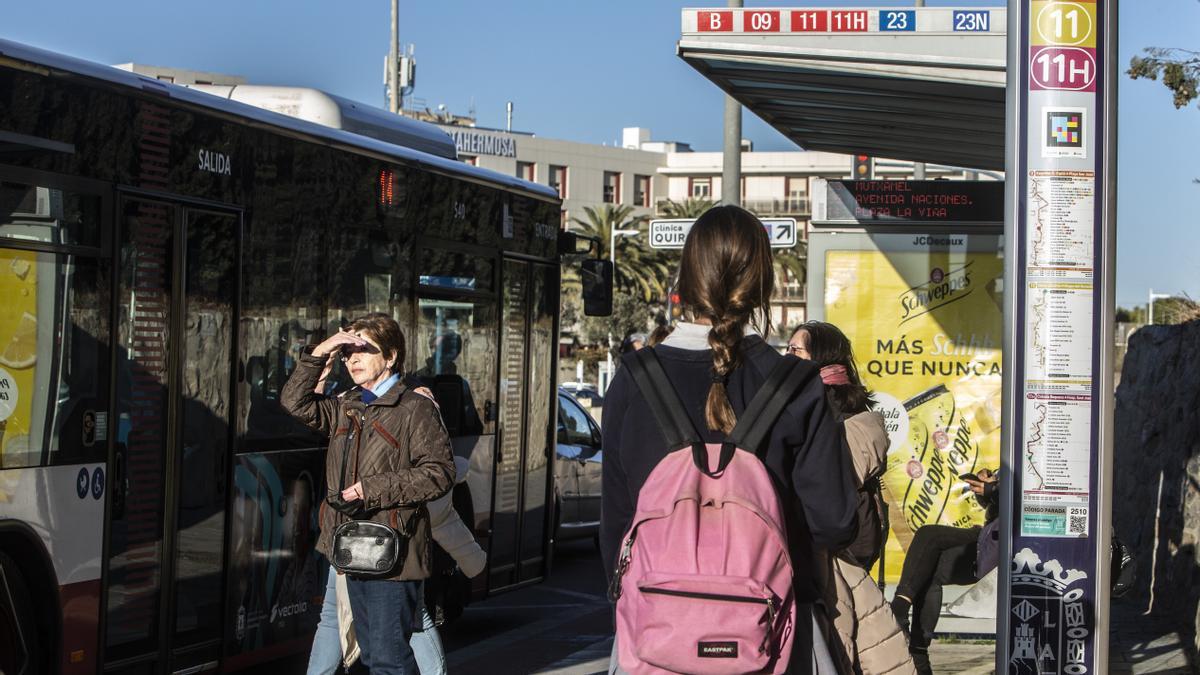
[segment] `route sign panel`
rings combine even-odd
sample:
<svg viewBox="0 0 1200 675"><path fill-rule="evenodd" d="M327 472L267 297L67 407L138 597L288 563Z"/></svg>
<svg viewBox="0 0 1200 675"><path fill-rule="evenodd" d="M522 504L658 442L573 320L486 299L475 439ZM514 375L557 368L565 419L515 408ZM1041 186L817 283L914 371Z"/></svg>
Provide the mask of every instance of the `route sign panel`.
<svg viewBox="0 0 1200 675"><path fill-rule="evenodd" d="M813 224L883 225L955 223L1001 223L1004 219L1004 183L999 181L952 181L829 180L816 182L813 194Z"/></svg>
<svg viewBox="0 0 1200 675"><path fill-rule="evenodd" d="M886 32L902 32L915 31L917 22L915 10L881 10L879 20L879 30Z"/></svg>
<svg viewBox="0 0 1200 675"><path fill-rule="evenodd" d="M695 219L658 219L650 221L650 247L657 249L682 249ZM794 218L765 218L760 219L766 229L772 248L793 248L797 241L797 224Z"/></svg>
<svg viewBox="0 0 1200 675"><path fill-rule="evenodd" d="M954 10L952 16L952 24L954 32L989 32L991 29L991 14L989 10Z"/></svg>
<svg viewBox="0 0 1200 675"><path fill-rule="evenodd" d="M776 35L821 33L838 34L887 33L892 34L937 33L947 34L978 33L1003 34L1006 30L1006 10L1002 8L974 9L930 8L909 9L875 8L869 9L855 8L723 9L688 9L683 12L682 33L715 34L735 33ZM1075 25L1086 23L1085 9L1071 14L1069 7L1060 17L1047 12L1044 20L1050 31L1056 21L1065 24L1068 31ZM1033 0L1036 6L1051 4L1081 4L1077 3L1050 3L1043 0Z"/></svg>

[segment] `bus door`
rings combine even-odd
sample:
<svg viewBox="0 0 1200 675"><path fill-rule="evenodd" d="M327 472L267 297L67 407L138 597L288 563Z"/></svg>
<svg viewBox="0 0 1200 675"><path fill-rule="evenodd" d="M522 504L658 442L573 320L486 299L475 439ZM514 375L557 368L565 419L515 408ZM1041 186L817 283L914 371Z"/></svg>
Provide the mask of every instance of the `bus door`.
<svg viewBox="0 0 1200 675"><path fill-rule="evenodd" d="M419 244L417 331L408 346L410 367L436 397L455 453L461 482L454 487L453 504L484 550L491 549L493 472L497 434L497 369L499 345L498 295L496 285L498 258L495 251L457 242L436 241L423 238ZM480 595L487 593L487 575L479 575L474 581L473 591Z"/></svg>
<svg viewBox="0 0 1200 675"><path fill-rule="evenodd" d="M105 619L105 667L107 671L148 672L202 671L217 667L220 651L226 491L231 438L230 422L233 395L231 369L235 330L233 309L236 297L240 214L155 199L126 197L119 204L120 231L117 251L115 371L115 448L110 469L110 524L107 536Z"/></svg>
<svg viewBox="0 0 1200 675"><path fill-rule="evenodd" d="M550 456L554 446L556 424L555 323L558 312L557 266L506 258L502 265L499 436L495 465L492 544L490 554L490 587L494 590L541 579L545 575L549 540L548 518L551 495Z"/></svg>

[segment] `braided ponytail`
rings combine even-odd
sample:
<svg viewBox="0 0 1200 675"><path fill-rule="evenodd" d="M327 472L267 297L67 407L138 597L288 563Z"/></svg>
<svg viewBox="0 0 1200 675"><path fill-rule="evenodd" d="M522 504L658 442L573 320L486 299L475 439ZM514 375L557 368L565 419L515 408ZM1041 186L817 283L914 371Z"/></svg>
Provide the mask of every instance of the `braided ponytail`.
<svg viewBox="0 0 1200 675"><path fill-rule="evenodd" d="M740 344L748 324L752 323L765 333L769 326L769 300L773 290L774 274L769 241L761 222L747 211L735 206L723 206L710 209L698 219L690 232L683 249L678 286L681 299L694 317L707 319L713 325L707 338L713 353L712 383L706 399L705 418L708 429L728 434L738 421L729 402L726 384L729 376L741 363Z"/></svg>

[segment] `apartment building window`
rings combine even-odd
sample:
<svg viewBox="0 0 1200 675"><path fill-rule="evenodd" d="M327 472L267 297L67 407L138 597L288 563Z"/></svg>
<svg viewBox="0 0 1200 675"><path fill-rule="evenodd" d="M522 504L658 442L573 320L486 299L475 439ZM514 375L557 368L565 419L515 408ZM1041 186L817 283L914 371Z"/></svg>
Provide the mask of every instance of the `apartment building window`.
<svg viewBox="0 0 1200 675"><path fill-rule="evenodd" d="M792 213L802 213L807 211L807 202L808 180L806 177L790 176L785 178L785 187L787 202L786 211Z"/></svg>
<svg viewBox="0 0 1200 675"><path fill-rule="evenodd" d="M536 182L536 164L532 162L524 162L518 161L516 164L516 177L531 182Z"/></svg>
<svg viewBox="0 0 1200 675"><path fill-rule="evenodd" d="M564 166L554 165L549 165L549 186L556 190L561 199L567 199L568 181L568 168Z"/></svg>
<svg viewBox="0 0 1200 675"><path fill-rule="evenodd" d="M689 193L692 198L705 199L711 199L712 191L711 178L691 178L689 181Z"/></svg>
<svg viewBox="0 0 1200 675"><path fill-rule="evenodd" d="M651 200L651 177L643 175L635 175L634 194L634 204L638 206L649 207Z"/></svg>
<svg viewBox="0 0 1200 675"><path fill-rule="evenodd" d="M777 268L777 284L775 294L775 299L797 302L804 302L806 299L806 294L805 279L796 276L788 272L787 269Z"/></svg>
<svg viewBox="0 0 1200 675"><path fill-rule="evenodd" d="M620 200L620 173L605 171L603 178L603 201L606 203L618 203Z"/></svg>

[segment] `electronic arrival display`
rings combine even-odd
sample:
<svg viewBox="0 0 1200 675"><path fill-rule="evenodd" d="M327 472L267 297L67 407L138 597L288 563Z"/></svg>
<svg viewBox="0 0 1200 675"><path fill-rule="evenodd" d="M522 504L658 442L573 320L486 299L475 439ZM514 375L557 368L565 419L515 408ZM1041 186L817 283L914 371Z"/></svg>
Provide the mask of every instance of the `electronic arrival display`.
<svg viewBox="0 0 1200 675"><path fill-rule="evenodd" d="M902 224L925 223L1002 223L1004 219L1004 183L1000 181L954 181L932 180L921 181L881 180L830 180L817 183L818 196L814 201L814 224Z"/></svg>

